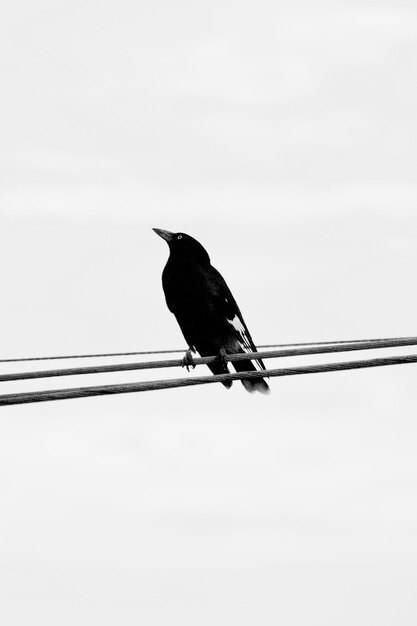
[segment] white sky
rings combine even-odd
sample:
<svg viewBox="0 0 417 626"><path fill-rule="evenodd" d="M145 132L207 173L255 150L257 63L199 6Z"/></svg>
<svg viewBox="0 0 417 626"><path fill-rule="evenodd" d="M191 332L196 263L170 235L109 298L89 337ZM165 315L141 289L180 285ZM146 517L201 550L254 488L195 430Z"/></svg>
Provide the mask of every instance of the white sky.
<svg viewBox="0 0 417 626"><path fill-rule="evenodd" d="M293 1L269 2L45 2L4 2L0 27L0 261L2 265L2 357L182 347L182 335L165 305L160 279L168 247L151 230L152 226L188 232L201 241L233 290L256 342L265 343L415 335L416 204L417 10L414 2ZM221 386L3 408L0 423L0 620L6 624L203 624L368 625L416 624L417 488L415 365L394 368L272 380L270 397L248 396L240 385L227 392ZM61 387L140 379L134 374L28 383L26 389ZM24 388L3 384L2 393Z"/></svg>

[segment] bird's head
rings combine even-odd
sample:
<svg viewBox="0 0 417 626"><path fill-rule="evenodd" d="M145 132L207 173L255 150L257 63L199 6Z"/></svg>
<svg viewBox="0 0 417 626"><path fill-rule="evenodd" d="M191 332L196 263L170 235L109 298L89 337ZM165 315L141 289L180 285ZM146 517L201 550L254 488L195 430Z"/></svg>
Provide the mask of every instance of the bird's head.
<svg viewBox="0 0 417 626"><path fill-rule="evenodd" d="M202 245L194 238L184 233L180 232L174 233L163 229L153 228L153 231L167 242L170 250L170 255L176 259L180 260L188 260L203 263L210 263L210 259L208 254Z"/></svg>

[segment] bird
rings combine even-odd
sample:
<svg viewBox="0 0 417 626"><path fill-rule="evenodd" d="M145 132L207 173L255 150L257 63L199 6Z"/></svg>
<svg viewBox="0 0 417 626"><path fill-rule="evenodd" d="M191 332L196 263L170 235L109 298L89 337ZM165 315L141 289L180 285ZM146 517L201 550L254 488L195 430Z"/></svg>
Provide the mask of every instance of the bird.
<svg viewBox="0 0 417 626"><path fill-rule="evenodd" d="M212 266L209 255L203 246L194 237L182 232L175 232L153 227L154 232L167 242L170 254L162 275L162 284L167 306L176 318L188 346L182 365L194 367L192 353L198 352L202 357L216 355L219 359L207 365L214 375L230 373L225 358L226 354L253 352L257 350L238 306L225 280L218 270ZM243 378L241 381L246 390L251 393L256 391L266 394L271 390L263 378ZM258 371L253 362L249 360L233 361L233 366L237 372ZM256 359L259 370L266 370L262 359ZM221 382L227 389L233 385L231 380Z"/></svg>

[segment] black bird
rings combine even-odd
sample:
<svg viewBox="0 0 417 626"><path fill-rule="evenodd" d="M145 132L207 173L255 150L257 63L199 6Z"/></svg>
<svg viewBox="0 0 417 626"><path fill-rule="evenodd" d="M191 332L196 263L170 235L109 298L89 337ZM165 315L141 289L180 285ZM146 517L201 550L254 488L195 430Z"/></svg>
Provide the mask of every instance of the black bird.
<svg viewBox="0 0 417 626"><path fill-rule="evenodd" d="M155 233L167 241L171 253L161 276L168 309L175 315L189 348L182 363L188 367L194 365L191 353L198 351L201 356L219 355L219 359L208 366L214 374L229 373L224 354L255 352L256 348L238 306L221 274L211 265L208 253L196 239L184 233L173 233L166 230L154 228ZM241 381L247 391L254 392L269 393L269 387L263 378L248 378ZM253 371L257 369L251 360L233 361L233 366L237 372ZM257 363L260 369L266 369L261 359L257 359ZM232 385L232 381L227 381L222 384L229 389Z"/></svg>

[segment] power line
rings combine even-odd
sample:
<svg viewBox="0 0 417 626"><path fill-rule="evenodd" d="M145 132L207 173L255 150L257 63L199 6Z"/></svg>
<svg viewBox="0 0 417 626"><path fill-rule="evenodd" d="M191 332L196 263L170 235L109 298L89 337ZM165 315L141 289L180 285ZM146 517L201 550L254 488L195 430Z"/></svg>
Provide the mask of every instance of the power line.
<svg viewBox="0 0 417 626"><path fill-rule="evenodd" d="M262 359L287 357L316 354L334 353L363 350L417 345L417 337L381 339L355 341L347 341L334 344L326 341L319 344L286 344L285 348L279 350L254 352L241 354L225 355L225 360L229 362L252 359ZM73 368L65 368L27 372L0 374L0 382L79 375L131 371L138 370L177 367L182 366L182 360L173 359L120 364L104 365ZM195 365L208 364L218 360L216 356L194 358Z"/></svg>
<svg viewBox="0 0 417 626"><path fill-rule="evenodd" d="M81 354L68 355L33 357L12 358L0 359L0 363L26 362L35 361L58 360L83 359L88 358L102 358L128 356L149 355L168 354L172 354L185 352L185 348L179 349L142 351L103 353ZM377 344L381 342L392 342L392 347L408 345L417 345L417 337L405 337L403 338L388 338L376 339L354 340L342 340L319 342L304 342L284 344L266 344L257 346L260 348L289 348L301 346L309 346L344 345L361 342Z"/></svg>
<svg viewBox="0 0 417 626"><path fill-rule="evenodd" d="M49 401L55 400L138 392L174 388L239 380L245 378L277 377L329 372L404 364L417 363L417 355L380 358L365 360L324 364L320 364L277 369L208 376L161 380L134 383L98 386L76 388L0 395L0 406Z"/></svg>

